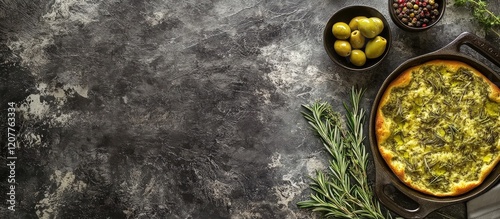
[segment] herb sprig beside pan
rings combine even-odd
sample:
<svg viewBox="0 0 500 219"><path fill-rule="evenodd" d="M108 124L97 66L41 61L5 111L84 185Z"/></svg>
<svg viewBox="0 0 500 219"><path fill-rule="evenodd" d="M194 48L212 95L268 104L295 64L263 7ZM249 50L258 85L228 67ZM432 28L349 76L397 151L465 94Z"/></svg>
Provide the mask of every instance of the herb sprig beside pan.
<svg viewBox="0 0 500 219"><path fill-rule="evenodd" d="M313 191L309 200L303 201L297 203L300 208L307 208L317 212L323 213L324 217L343 218L364 218L381 219L385 218L381 210L380 205L375 199L371 188L368 182L367 173L368 153L363 142L365 138L363 131L363 127L365 119L365 110L360 107L360 100L363 94L363 90L358 90L352 88L350 97L351 107L344 103L344 107L346 111L346 128L343 127L339 113L332 110L332 106L326 102L316 102L310 105L303 106L307 111L302 113L315 132L321 139L325 148L331 156L329 164L329 173L324 173L318 170L316 177L311 178L313 182L309 185ZM390 218L392 217L388 212L386 215ZM350 181L354 178L354 182Z"/></svg>
<svg viewBox="0 0 500 219"><path fill-rule="evenodd" d="M488 9L488 2L481 0L455 0L454 6L462 6L470 8L472 15L477 22L487 30L490 30L498 36L496 37L500 37L500 15L496 15L495 13Z"/></svg>

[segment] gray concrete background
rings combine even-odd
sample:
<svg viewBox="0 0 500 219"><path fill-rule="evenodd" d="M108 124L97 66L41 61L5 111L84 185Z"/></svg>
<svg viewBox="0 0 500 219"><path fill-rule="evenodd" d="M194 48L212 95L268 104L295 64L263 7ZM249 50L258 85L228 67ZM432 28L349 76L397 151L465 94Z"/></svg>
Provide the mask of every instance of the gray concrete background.
<svg viewBox="0 0 500 219"><path fill-rule="evenodd" d="M405 60L443 47L465 31L472 32L499 47L500 39L491 32L487 33L474 22L468 9L453 7L453 0L449 1L443 20L430 30L422 33L409 33L397 28L390 20L386 2L381 0L293 0L236 0L184 1L162 0L115 0L107 1L85 0L2 0L0 4L0 90L2 158L5 163L7 139L6 134L8 101L16 103L18 141L16 173L16 210L13 214L5 205L0 205L1 218L314 218L316 214L296 208L296 203L308 197L309 175L327 166L327 156L301 115L301 105L320 99L330 101L338 111L348 95L350 87L356 85L367 89L362 105L369 111L374 98L385 77ZM330 16L340 8L357 4L371 6L379 10L389 21L393 37L391 51L381 65L369 71L353 72L339 67L328 58L322 44L323 28ZM457 204L432 213L428 218L466 218L465 204ZM0 167L2 175L0 198L6 200L8 168L3 163ZM489 3L500 14L498 0ZM471 56L485 60L470 50Z"/></svg>

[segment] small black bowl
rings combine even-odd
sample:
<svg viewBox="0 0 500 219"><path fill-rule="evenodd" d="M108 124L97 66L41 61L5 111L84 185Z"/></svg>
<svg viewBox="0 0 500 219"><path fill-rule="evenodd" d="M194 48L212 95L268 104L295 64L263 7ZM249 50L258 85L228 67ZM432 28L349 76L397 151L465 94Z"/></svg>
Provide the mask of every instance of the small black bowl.
<svg viewBox="0 0 500 219"><path fill-rule="evenodd" d="M439 12L434 21L434 22L430 23L424 27L422 27L410 26L402 22L402 21L398 16L396 10L393 5L394 3L398 4L400 4L395 2L395 0L388 0L389 13L392 21L400 28L406 31L411 32L418 32L428 30L440 21L444 15L446 7L446 1L444 0L434 0L434 2L438 4L437 8ZM421 0L422 3L425 0ZM430 4L428 3L426 2L426 4Z"/></svg>
<svg viewBox="0 0 500 219"><path fill-rule="evenodd" d="M378 65L385 58L389 51L391 47L392 43L392 38L390 28L388 23L385 17L377 10L371 7L359 5L354 5L352 6L348 6L341 9L334 14L332 16L328 21L324 30L323 41L325 49L331 60L343 67L350 70L357 71L361 71L370 69ZM351 63L347 57L343 57L337 54L334 49L334 44L336 39L332 32L333 25L337 22L344 22L349 24L350 20L357 16L374 17L378 17L383 21L384 27L383 31L378 35L385 38L387 42L386 48L383 54L377 58L373 59L367 59L365 65L361 66L356 66ZM366 39L367 41L370 39Z"/></svg>

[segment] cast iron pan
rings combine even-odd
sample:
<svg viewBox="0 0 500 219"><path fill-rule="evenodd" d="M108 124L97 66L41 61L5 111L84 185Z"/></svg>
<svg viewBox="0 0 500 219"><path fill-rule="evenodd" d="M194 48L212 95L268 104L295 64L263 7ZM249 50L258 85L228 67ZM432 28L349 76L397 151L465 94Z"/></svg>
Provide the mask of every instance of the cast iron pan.
<svg viewBox="0 0 500 219"><path fill-rule="evenodd" d="M460 51L460 46L467 45L492 62L496 65L500 67L500 50L476 35L469 33L462 33L453 41L443 48L436 51L407 60L394 70L383 83L374 101L370 115L369 134L371 149L373 155L376 172L375 185L375 191L378 198L383 205L394 212L405 218L423 218L433 211L448 205L466 201L475 197L485 192L497 183L500 179L500 165L497 165L487 177L479 186L464 194L452 197L438 197L425 194L410 188L400 181L387 165L382 157L379 153L375 133L375 119L379 101L390 82L408 68L433 60L439 59L444 60L454 60L466 63L473 67L483 74L499 87L500 85L500 75L490 68ZM419 206L414 209L409 209L400 205L390 198L391 194L386 194L385 187L391 185L409 198L416 202Z"/></svg>

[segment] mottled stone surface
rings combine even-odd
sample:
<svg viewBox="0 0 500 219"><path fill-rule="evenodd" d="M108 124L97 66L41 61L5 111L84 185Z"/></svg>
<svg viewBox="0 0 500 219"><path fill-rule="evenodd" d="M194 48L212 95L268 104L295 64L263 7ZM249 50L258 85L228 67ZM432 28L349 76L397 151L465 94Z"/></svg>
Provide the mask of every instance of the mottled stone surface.
<svg viewBox="0 0 500 219"><path fill-rule="evenodd" d="M330 60L323 49L322 32L328 18L337 10L347 5L360 4L376 7L389 19L385 2L368 0L276 1L250 0L185 0L114 0L108 1L86 0L2 0L0 4L0 50L1 166L0 199L6 200L10 185L7 181L7 110L9 102L17 103L16 130L19 147L16 151L16 212L11 212L6 204L0 206L0 218L315 218L310 211L297 209L296 202L308 198L308 177L316 170L326 168L328 157L300 114L301 106L318 99L329 100L339 111L352 85L367 88L362 104L368 111L378 89L387 75L406 59L442 48L464 31L472 32L500 46L500 40L491 33L485 33L471 18L469 11L449 5L444 19L433 29L419 34L403 32L390 21L394 43L386 60L375 69L364 72L352 72L341 68ZM428 218L465 218L465 204L457 204L431 214Z"/></svg>

